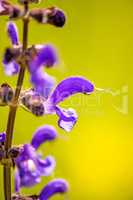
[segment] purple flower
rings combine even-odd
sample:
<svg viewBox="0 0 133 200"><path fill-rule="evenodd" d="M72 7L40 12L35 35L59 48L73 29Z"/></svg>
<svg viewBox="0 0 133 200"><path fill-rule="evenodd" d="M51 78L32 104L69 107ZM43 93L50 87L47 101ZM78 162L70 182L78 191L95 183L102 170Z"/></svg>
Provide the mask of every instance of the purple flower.
<svg viewBox="0 0 133 200"><path fill-rule="evenodd" d="M37 85L35 80L37 79L38 74L42 76L41 81L43 78L43 83L41 88L41 84L39 84L39 93L41 89L41 93L44 92L43 89L45 79L46 75L44 76L43 77L43 72L41 68L43 66L47 67L51 67L55 65L57 62L58 61L57 54L54 48L50 45L33 45L33 46L28 48L27 50L27 54L26 54L28 62L28 66L31 77L32 83ZM12 43L13 47L14 48L7 48L4 54L3 63L5 71L5 73L9 76L16 74L19 72L19 60L22 53L22 47L19 41L17 26L13 22L9 22L7 25L7 32L9 37ZM37 82L38 84L38 79Z"/></svg>
<svg viewBox="0 0 133 200"><path fill-rule="evenodd" d="M72 109L70 108L66 110L67 109L63 109L57 105L63 101L70 96L78 93L82 93L87 95L91 94L94 90L94 85L88 80L82 77L70 77L60 82L53 91L54 92L51 92L47 99L44 98L40 96L40 103L42 103L42 105L44 112L40 115L38 116L41 116L45 114L57 114L59 118L58 123L59 126L68 132L71 130L76 123L78 117L77 116L76 112ZM30 91L29 94L31 101L29 101L29 98L25 99L25 102L23 103L24 96L21 100L24 105L34 114L33 110L31 105L33 105L32 100L36 94L33 90L32 93Z"/></svg>
<svg viewBox="0 0 133 200"><path fill-rule="evenodd" d="M36 152L36 151L40 146L42 144L46 142L46 141L50 141L54 140L57 136L56 130L51 126L50 126L46 125L48 126L43 126L38 129L37 130L34 135L32 139L31 144L24 144L22 151L21 151L19 156L15 159L15 161L17 168L15 174L15 189L17 193L21 187L30 187L40 182L41 180L41 176L47 176L51 174L55 167L55 161L52 156L48 156L44 159L41 158L41 155Z"/></svg>
<svg viewBox="0 0 133 200"><path fill-rule="evenodd" d="M18 34L17 26L14 24L16 23L10 22L7 24L7 29L8 35L12 43L12 45L19 45L19 41Z"/></svg>
<svg viewBox="0 0 133 200"><path fill-rule="evenodd" d="M60 193L58 194L62 194L68 191L68 184L65 180L61 179L56 179L52 181L47 184L42 190L39 196L39 200L47 200L54 195Z"/></svg>

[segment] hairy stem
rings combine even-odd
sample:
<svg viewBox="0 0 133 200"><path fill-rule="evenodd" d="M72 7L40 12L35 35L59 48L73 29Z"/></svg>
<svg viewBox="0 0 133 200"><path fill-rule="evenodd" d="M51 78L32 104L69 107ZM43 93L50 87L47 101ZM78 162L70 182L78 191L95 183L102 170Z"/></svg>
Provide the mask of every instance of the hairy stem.
<svg viewBox="0 0 133 200"><path fill-rule="evenodd" d="M16 111L17 111L19 97L23 83L25 73L26 65L25 55L24 55L27 48L28 38L28 25L29 19L26 17L24 17L23 22L23 44L22 61L20 65L21 65L16 87L14 97L10 106L9 111L8 119L7 124L6 134L5 151L8 152L12 145L12 139L14 127L16 115ZM5 165L4 168L4 173L3 171L4 179L4 190L5 200L11 200L11 166ZM28 3L25 3L25 10L27 13L28 9ZM8 159L8 155L6 155L7 157Z"/></svg>

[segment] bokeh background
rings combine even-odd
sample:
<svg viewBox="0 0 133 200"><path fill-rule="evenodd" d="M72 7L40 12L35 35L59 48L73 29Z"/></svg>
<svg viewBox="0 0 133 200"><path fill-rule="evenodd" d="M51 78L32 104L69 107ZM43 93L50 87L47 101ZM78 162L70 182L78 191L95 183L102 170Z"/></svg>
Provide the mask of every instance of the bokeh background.
<svg viewBox="0 0 133 200"><path fill-rule="evenodd" d="M62 29L57 29L51 26L39 25L35 22L31 22L29 36L29 44L38 43L53 43L58 50L60 58L60 63L56 68L47 70L49 74L56 76L58 82L71 75L82 75L94 82L96 87L105 89L105 91L96 91L93 95L89 96L75 95L61 104L66 108L71 106L76 110L79 116L78 122L70 134L66 133L57 126L57 116L46 116L41 118L37 118L21 109L18 110L15 127L13 143L18 144L28 142L31 140L32 135L38 126L45 124L50 124L55 126L60 134L57 141L40 147L45 156L49 154L56 156L57 166L55 171L51 177L46 178L37 186L31 189L22 189L27 194L36 193L41 190L46 183L53 178L60 177L65 178L70 184L70 190L68 194L64 196L58 195L50 199L59 200L63 199L68 200L133 200L133 194L133 127L132 114L133 108L132 104L133 98L130 88L132 87L133 61L133 1L129 0L86 0L82 1L78 0L44 0L39 6L41 7L53 5L57 5L65 11L67 15L67 25ZM0 56L2 61L3 50L9 43L5 29L7 17L0 17ZM0 109L0 132L5 130L8 112L8 108L4 107ZM16 77L5 77L1 63L0 72L0 83L7 82L15 86L16 81ZM0 167L0 200L3 200L2 171L2 167ZM26 74L24 86L27 89L30 85L28 78L28 74ZM22 34L21 22L17 22L20 30L20 37Z"/></svg>

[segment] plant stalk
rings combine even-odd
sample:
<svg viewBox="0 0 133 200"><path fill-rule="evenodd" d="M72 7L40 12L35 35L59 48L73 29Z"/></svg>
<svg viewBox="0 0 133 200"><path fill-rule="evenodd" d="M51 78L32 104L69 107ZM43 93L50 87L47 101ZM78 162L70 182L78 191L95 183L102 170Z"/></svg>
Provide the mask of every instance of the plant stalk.
<svg viewBox="0 0 133 200"><path fill-rule="evenodd" d="M6 135L5 148L6 154L6 158L8 158L7 151L11 148L12 144L12 139L14 128L15 121L17 109L18 105L19 97L23 83L26 67L25 52L27 48L28 42L28 25L29 21L28 17L25 16L23 19L23 36L22 57L22 61L20 64L20 71L19 73L17 82L14 96L9 108L8 120L7 122ZM4 166L3 174L4 178L4 192L5 200L11 200L11 166L5 165ZM25 3L25 10L27 14L28 8L28 3Z"/></svg>

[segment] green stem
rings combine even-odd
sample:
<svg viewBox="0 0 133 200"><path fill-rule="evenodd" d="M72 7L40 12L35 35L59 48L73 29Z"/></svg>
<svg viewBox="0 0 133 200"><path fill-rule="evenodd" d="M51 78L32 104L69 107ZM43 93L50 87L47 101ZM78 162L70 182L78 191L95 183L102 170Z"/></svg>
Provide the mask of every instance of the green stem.
<svg viewBox="0 0 133 200"><path fill-rule="evenodd" d="M26 16L23 20L23 50L22 55L23 53L22 60L20 70L18 77L17 83L15 91L14 97L10 106L9 111L8 119L7 124L6 134L5 149L6 153L7 153L10 148L11 148L12 144L12 139L14 127L16 115L16 111L17 111L19 97L23 83L25 72L26 67L25 64L25 58L24 56L26 48L27 50L28 36L28 26L29 20ZM4 190L5 200L11 200L11 166L4 166L3 177L4 175ZM28 2L27 4L26 2L25 7L26 13L28 10ZM6 155L7 157L8 159L8 156Z"/></svg>

